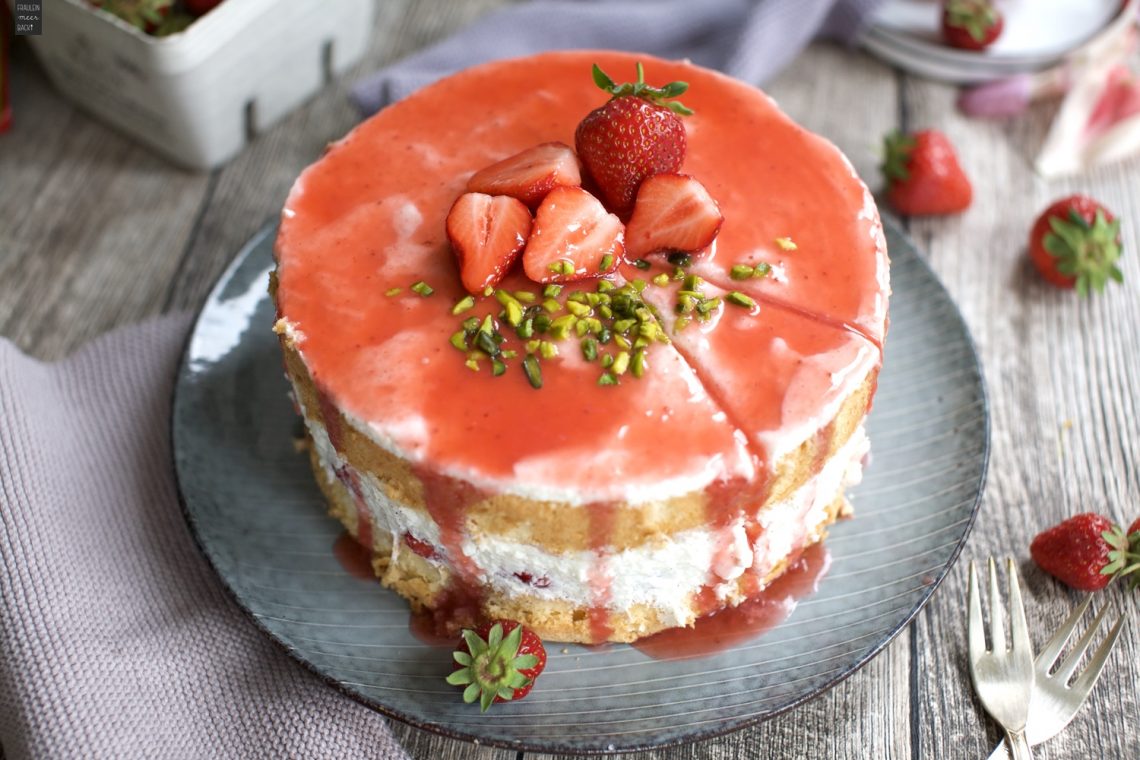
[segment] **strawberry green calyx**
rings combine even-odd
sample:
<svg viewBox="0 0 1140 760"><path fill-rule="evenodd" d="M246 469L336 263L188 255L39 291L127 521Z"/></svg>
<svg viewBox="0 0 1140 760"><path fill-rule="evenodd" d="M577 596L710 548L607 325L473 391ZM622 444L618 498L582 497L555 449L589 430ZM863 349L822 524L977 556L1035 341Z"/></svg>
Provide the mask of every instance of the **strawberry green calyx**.
<svg viewBox="0 0 1140 760"><path fill-rule="evenodd" d="M515 690L529 685L532 680L521 671L538 665L538 658L532 654L518 654L521 643L522 625L517 625L504 638L502 625L497 623L490 629L486 641L471 629L464 629L461 634L469 652L458 650L453 653L453 658L461 667L450 674L446 679L449 684L466 686L463 695L464 703L471 703L479 699L482 712L487 711L496 698L507 702L514 698Z"/></svg>
<svg viewBox="0 0 1140 760"><path fill-rule="evenodd" d="M987 32L998 23L998 15L992 3L987 0L950 0L946 6L946 18L949 26L966 30L972 39L980 43L985 40Z"/></svg>
<svg viewBox="0 0 1140 760"><path fill-rule="evenodd" d="M1102 293L1108 279L1123 282L1123 274L1116 264L1121 254L1120 231L1120 219L1109 221L1102 210L1098 210L1091 224L1074 210L1070 211L1067 219L1056 216L1049 217L1050 231L1044 236L1043 245L1046 251L1056 259L1056 268L1061 274L1076 278L1076 289L1081 296L1089 294L1090 288Z"/></svg>
<svg viewBox="0 0 1140 760"><path fill-rule="evenodd" d="M883 174L889 182L904 182L910 178L910 172L908 166L912 153L916 146L916 141L914 137L896 130L886 135L884 139L884 158L880 168Z"/></svg>
<svg viewBox="0 0 1140 760"><path fill-rule="evenodd" d="M671 99L677 97L686 92L689 86L687 82L674 81L660 88L652 87L645 83L643 66L639 61L636 65L638 77L637 81L633 83L616 84L597 64L593 65L592 73L595 84L614 98L630 95L639 97L666 108L679 115L692 115L694 112L679 102Z"/></svg>
<svg viewBox="0 0 1140 760"><path fill-rule="evenodd" d="M1133 590L1140 588L1140 529L1128 535L1119 525L1114 525L1112 529L1104 531L1101 535L1110 548L1108 555L1109 563L1100 571L1102 575L1110 575L1113 579L1131 576L1129 580L1129 588Z"/></svg>

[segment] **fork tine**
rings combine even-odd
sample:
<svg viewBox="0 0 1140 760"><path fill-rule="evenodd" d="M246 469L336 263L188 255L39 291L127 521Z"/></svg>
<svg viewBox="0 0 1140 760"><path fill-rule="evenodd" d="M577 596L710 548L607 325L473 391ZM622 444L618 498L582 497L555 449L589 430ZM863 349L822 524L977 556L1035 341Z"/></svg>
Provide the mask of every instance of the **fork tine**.
<svg viewBox="0 0 1140 760"><path fill-rule="evenodd" d="M1110 608L1106 604L1099 612L1088 629L1075 645L1073 649L1066 657L1058 667L1053 677L1057 678L1059 683L1066 683L1079 664L1081 659L1091 644L1106 615Z"/></svg>
<svg viewBox="0 0 1140 760"><path fill-rule="evenodd" d="M1013 652L1032 652L1032 648L1020 588L1018 575L1013 558L1009 557L1006 562L1007 566L1009 598L1010 634L1010 644Z"/></svg>
<svg viewBox="0 0 1140 760"><path fill-rule="evenodd" d="M1004 628L1002 603L998 587L996 564L992 556L988 560L989 581L991 648L992 652L1005 652L1007 647Z"/></svg>
<svg viewBox="0 0 1140 760"><path fill-rule="evenodd" d="M1073 691L1079 693L1082 701L1095 685L1102 671L1113 648L1122 632L1127 620L1126 616L1122 614L1117 620L1105 640L1096 651L1090 660L1087 667L1075 681L1072 686Z"/></svg>
<svg viewBox="0 0 1140 760"><path fill-rule="evenodd" d="M1091 594L1083 601L1056 631L1051 639L1046 644L1036 660L1037 672L1045 677L1059 657L1062 650L1070 638L1078 623L1090 606L1092 599Z"/></svg>
<svg viewBox="0 0 1140 760"><path fill-rule="evenodd" d="M968 646L971 663L975 662L986 651L985 642L985 635L980 598L978 588L977 575L975 563L971 560L969 567L968 598L969 596Z"/></svg>

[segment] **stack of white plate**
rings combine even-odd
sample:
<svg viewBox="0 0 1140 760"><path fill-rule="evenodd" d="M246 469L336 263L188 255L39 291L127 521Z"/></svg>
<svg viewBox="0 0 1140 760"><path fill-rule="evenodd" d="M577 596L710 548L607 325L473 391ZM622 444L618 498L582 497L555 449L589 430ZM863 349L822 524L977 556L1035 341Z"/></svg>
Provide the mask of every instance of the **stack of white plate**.
<svg viewBox="0 0 1140 760"><path fill-rule="evenodd" d="M887 62L923 77L957 83L978 83L1043 69L1059 63L1064 56L1094 37L1107 26L1121 9L1120 0L996 0L1004 18L1002 35L986 51L970 51L953 48L943 43L941 35L941 3L936 0L886 0L876 13L861 41L867 49Z"/></svg>

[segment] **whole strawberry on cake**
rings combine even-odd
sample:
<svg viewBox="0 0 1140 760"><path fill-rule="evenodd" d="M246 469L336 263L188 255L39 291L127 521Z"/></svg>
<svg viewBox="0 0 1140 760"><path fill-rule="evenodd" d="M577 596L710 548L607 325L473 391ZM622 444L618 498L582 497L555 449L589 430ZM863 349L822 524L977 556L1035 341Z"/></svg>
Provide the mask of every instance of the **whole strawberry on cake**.
<svg viewBox="0 0 1140 760"><path fill-rule="evenodd" d="M612 52L555 52L478 66L438 82L362 123L299 176L283 209L272 285L286 370L308 432L312 467L333 513L370 552L380 581L454 631L494 619L516 620L548 641L628 642L734 605L758 593L849 509L843 491L860 479L868 442L862 425L874 394L887 318L888 259L873 198L838 149L793 123L760 90L691 64Z"/></svg>

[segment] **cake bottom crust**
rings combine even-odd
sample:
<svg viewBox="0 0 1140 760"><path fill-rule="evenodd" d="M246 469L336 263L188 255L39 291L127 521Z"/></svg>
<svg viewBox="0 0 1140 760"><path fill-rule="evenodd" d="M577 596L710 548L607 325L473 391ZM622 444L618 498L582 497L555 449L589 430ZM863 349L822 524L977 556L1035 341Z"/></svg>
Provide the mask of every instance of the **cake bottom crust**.
<svg viewBox="0 0 1140 760"><path fill-rule="evenodd" d="M590 608L565 600L541 598L533 595L503 595L491 590L482 595L477 611L467 604L448 602L452 586L449 572L412 551L393 552L392 534L377 530L372 537L372 568L382 584L405 598L414 612L422 614L446 605L454 607L441 623L448 634L457 636L460 628L476 625L475 615L516 620L529 627L546 641L597 643ZM781 575L803 550L822 540L828 527L840 517L851 513L842 486L823 512L823 518L814 525L805 526L803 541L786 556L778 560L758 584L750 572L732 582L720 608L736 606L749 598L748 589L764 588ZM653 605L636 604L628 608L607 610L608 641L628 643L675 626ZM310 446L310 458L315 478L328 502L330 514L339 520L354 539L360 539L356 504L349 490L337 479L327 477L325 468L315 450ZM696 617L699 603L693 594L690 603Z"/></svg>

